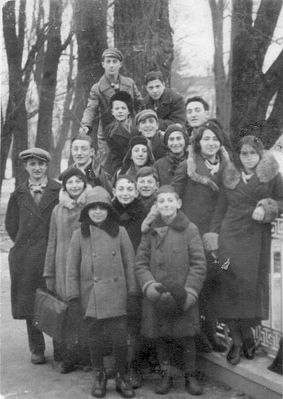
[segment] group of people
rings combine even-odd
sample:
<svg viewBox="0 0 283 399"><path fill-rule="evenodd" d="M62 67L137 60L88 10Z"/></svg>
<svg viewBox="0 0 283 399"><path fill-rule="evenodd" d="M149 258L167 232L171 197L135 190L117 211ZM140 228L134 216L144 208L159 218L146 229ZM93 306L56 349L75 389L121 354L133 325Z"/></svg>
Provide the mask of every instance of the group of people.
<svg viewBox="0 0 283 399"><path fill-rule="evenodd" d="M51 154L41 148L30 148L18 154L28 174L27 181L18 186L11 195L6 214L6 229L14 244L9 255L12 312L13 318L26 320L32 364L45 364L45 346L43 333L33 325L33 308L36 288L46 288L69 304L64 342L53 341L54 360L58 362L61 373L72 372L78 365L91 366L93 373L92 397L105 397L107 390L107 374L104 363L104 356L113 354L117 393L129 399L142 384L143 364L157 361L160 378L154 390L158 394L167 394L173 387L171 365L175 364L183 370L186 390L193 395L201 395L203 390L196 373L196 352L201 351L227 351L227 361L233 365L238 364L242 355L251 360L256 350L252 328L268 317L269 295L268 281L271 223L283 210L283 182L278 163L269 151L265 150L260 140L251 134L241 138L236 149L232 152L220 123L210 117L208 103L200 96L184 99L172 89L166 87L160 71L150 71L145 78L146 95L143 99L132 79L119 75L124 55L118 49L106 49L101 57L105 75L92 87L79 134L71 140L72 165L60 174L57 181L48 178L47 172ZM216 333L217 321L228 325L231 341L230 348Z"/></svg>

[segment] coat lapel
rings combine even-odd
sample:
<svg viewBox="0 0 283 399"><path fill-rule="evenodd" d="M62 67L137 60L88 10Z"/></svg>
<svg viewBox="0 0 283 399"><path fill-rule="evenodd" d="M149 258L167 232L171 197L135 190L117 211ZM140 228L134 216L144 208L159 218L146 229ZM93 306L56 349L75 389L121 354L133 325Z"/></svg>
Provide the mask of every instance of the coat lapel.
<svg viewBox="0 0 283 399"><path fill-rule="evenodd" d="M51 180L48 180L48 183L45 189L42 197L38 207L41 216L42 218L42 214L47 207L53 202L58 198L58 184Z"/></svg>
<svg viewBox="0 0 283 399"><path fill-rule="evenodd" d="M31 212L38 217L42 217L41 213L39 209L32 196L28 187L28 183L26 182L27 183L23 185L20 191L23 193L23 205Z"/></svg>

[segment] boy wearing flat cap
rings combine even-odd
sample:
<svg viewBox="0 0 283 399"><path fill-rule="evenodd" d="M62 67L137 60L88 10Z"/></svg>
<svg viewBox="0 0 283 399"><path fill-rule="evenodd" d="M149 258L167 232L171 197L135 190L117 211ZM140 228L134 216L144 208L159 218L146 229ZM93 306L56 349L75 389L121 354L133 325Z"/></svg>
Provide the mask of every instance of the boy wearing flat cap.
<svg viewBox="0 0 283 399"><path fill-rule="evenodd" d="M43 276L43 270L49 230L49 224L52 211L55 206L58 202L60 184L55 181L48 178L47 173L48 164L50 160L50 154L46 151L40 148L31 148L20 153L19 157L23 162L28 175L28 179L17 187L10 197L8 204L5 221L5 227L14 245L11 249L9 255L9 264L11 280L11 295L12 315L14 319L26 319L29 346L31 353L31 362L34 364L41 364L45 362L44 354L45 346L44 337L42 333L32 325L35 293L37 288L44 288L45 284Z"/></svg>
<svg viewBox="0 0 283 399"><path fill-rule="evenodd" d="M114 118L111 112L110 105L110 99L117 91L124 91L130 94L132 99L134 109L139 109L142 99L142 97L135 83L131 78L120 75L119 71L122 65L123 59L122 53L116 48L103 50L102 59L102 65L105 72L101 79L91 87L90 93L87 105L82 118L80 132L90 134L95 142L98 142L98 148L104 155L102 162L104 165L109 149L105 139L105 128L112 122Z"/></svg>

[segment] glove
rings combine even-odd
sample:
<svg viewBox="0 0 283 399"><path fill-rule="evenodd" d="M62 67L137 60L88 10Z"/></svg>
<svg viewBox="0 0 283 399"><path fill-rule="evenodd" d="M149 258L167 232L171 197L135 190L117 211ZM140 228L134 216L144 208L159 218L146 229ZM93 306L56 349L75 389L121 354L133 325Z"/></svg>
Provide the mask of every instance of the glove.
<svg viewBox="0 0 283 399"><path fill-rule="evenodd" d="M153 282L147 287L147 288L145 292L146 297L151 301L153 302L157 301L160 297L161 295L160 290L162 290L162 286L163 287L161 283Z"/></svg>
<svg viewBox="0 0 283 399"><path fill-rule="evenodd" d="M171 280L167 280L169 281L163 282L163 284L167 290L172 296L174 299L176 303L178 312L182 314L183 310L187 297L187 292L183 286L183 285L177 283Z"/></svg>
<svg viewBox="0 0 283 399"><path fill-rule="evenodd" d="M68 302L68 317L70 322L74 327L78 326L81 318L81 308L79 300L79 298L74 298Z"/></svg>
<svg viewBox="0 0 283 399"><path fill-rule="evenodd" d="M173 297L169 292L166 292L161 294L159 299L156 301L155 305L157 312L158 315L164 318L175 317L179 315L177 303Z"/></svg>
<svg viewBox="0 0 283 399"><path fill-rule="evenodd" d="M186 311L191 308L192 304L193 306L194 304L196 301L196 300L192 295L188 294L187 293L186 303L185 301L184 307L184 311Z"/></svg>
<svg viewBox="0 0 283 399"><path fill-rule="evenodd" d="M142 300L141 295L135 293L134 295L133 293L128 295L126 306L126 310L128 317L133 318L139 318L141 317L142 305Z"/></svg>
<svg viewBox="0 0 283 399"><path fill-rule="evenodd" d="M55 293L56 292L55 285L56 287L55 282L55 278L51 277L47 277L45 278L46 284L46 286L48 290L49 291L53 293Z"/></svg>

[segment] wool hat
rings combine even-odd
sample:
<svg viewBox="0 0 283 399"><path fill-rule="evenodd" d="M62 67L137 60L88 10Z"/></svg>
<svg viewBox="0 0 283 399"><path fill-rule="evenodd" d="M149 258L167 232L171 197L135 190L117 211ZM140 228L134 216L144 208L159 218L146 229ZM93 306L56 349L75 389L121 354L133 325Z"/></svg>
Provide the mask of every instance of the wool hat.
<svg viewBox="0 0 283 399"><path fill-rule="evenodd" d="M110 57L118 59L121 63L122 62L124 57L123 56L122 52L116 48L109 48L104 50L102 55L102 59L103 61L105 57Z"/></svg>
<svg viewBox="0 0 283 399"><path fill-rule="evenodd" d="M81 169L74 167L70 167L61 173L58 178L60 182L61 180L63 186L65 190L66 188L66 184L69 178L73 176L78 176L85 184L86 187L87 179L87 178L85 174Z"/></svg>
<svg viewBox="0 0 283 399"><path fill-rule="evenodd" d="M83 209L82 209L79 221L81 222L86 218L88 214L88 210L96 204L99 204L112 211L114 211L112 203L110 194L104 188L100 186L97 186L87 192L86 203Z"/></svg>
<svg viewBox="0 0 283 399"><path fill-rule="evenodd" d="M135 116L136 125L138 125L141 121L147 119L145 118L154 117L158 122L158 117L155 111L151 109L145 109L137 113L136 118Z"/></svg>
<svg viewBox="0 0 283 399"><path fill-rule="evenodd" d="M178 124L173 124L169 125L165 131L164 136L164 142L167 147L168 143L168 140L171 133L176 132L181 132L185 140L185 141L187 145L188 137L188 136L183 126L177 123Z"/></svg>
<svg viewBox="0 0 283 399"><path fill-rule="evenodd" d="M49 152L41 148L35 147L20 152L19 154L19 158L24 161L30 158L35 158L45 162L49 162L51 160L51 156Z"/></svg>
<svg viewBox="0 0 283 399"><path fill-rule="evenodd" d="M127 106L130 113L132 113L133 109L133 101L131 96L128 92L124 91L117 91L110 99L110 104L112 109L113 103L115 101L119 101L124 102Z"/></svg>
<svg viewBox="0 0 283 399"><path fill-rule="evenodd" d="M200 141L201 138L204 131L208 129L212 131L216 136L222 145L224 144L224 134L223 130L218 122L214 120L209 120L206 122L198 128L194 138L194 141Z"/></svg>
<svg viewBox="0 0 283 399"><path fill-rule="evenodd" d="M146 145L144 146L148 147L148 141L145 137L141 135L136 135L138 136L134 136L129 142L129 148L131 149L136 145Z"/></svg>

